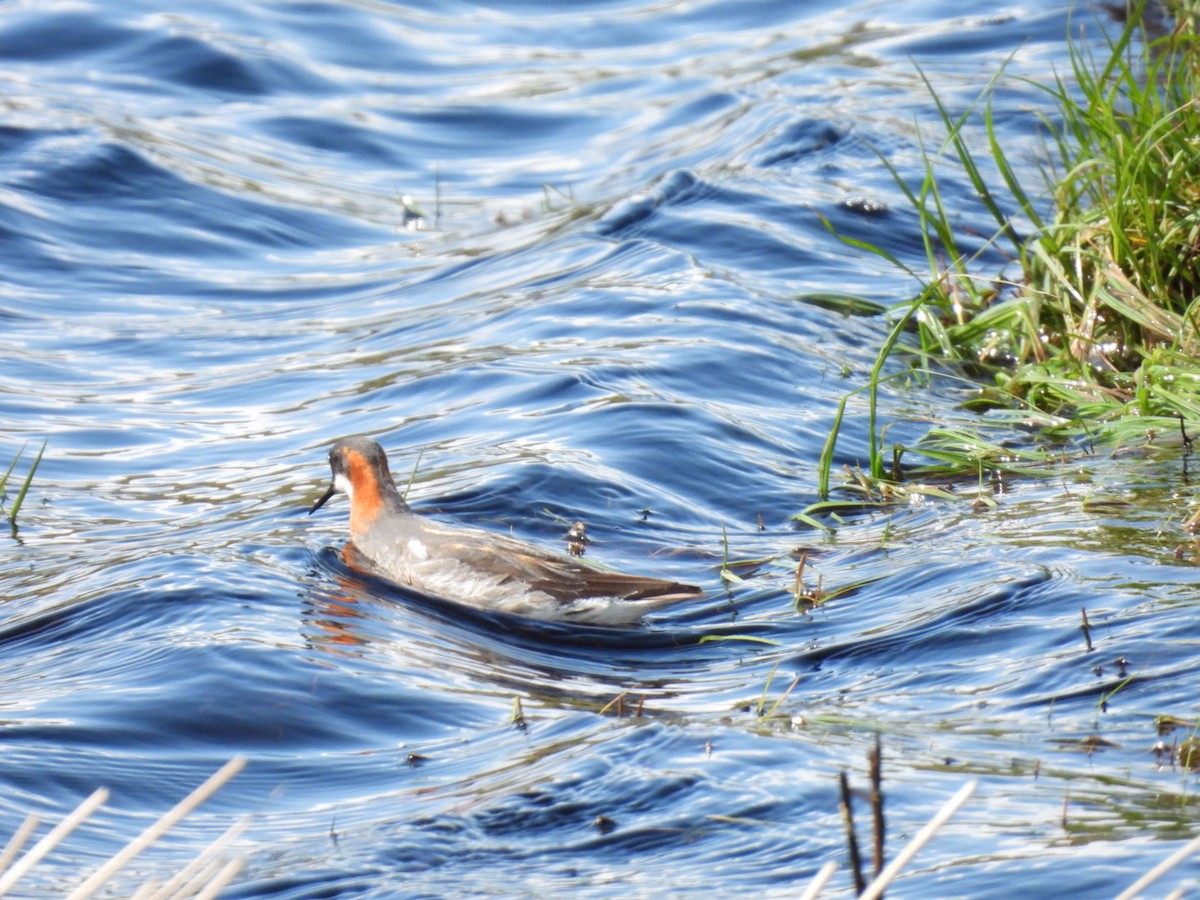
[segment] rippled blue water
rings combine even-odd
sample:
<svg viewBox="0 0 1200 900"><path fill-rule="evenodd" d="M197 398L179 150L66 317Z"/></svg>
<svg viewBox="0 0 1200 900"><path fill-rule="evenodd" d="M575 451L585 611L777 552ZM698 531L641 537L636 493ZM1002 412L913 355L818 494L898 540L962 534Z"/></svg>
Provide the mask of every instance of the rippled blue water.
<svg viewBox="0 0 1200 900"><path fill-rule="evenodd" d="M806 303L811 293L856 292L888 304L911 295L913 285L832 237L822 220L917 263L920 238L877 154L918 178L917 122L937 134L922 69L953 111L963 110L1001 65L1037 84L1065 70L1070 6L981 3L424 3L13 3L0 8L0 247L0 463L48 440L47 452L0 562L0 836L33 811L53 823L101 784L111 801L19 886L28 896L53 895L74 884L234 754L248 768L136 863L116 891L174 870L243 814L251 819L233 848L246 862L228 897L799 894L824 861L844 858L835 776L844 767L861 786L867 749L881 731L892 849L972 776L978 794L905 872L904 896L1111 896L1176 848L1194 830L1195 780L1153 756L1154 714L1195 715L1196 570L1174 558L1191 483L1181 454L1085 460L1050 482L1014 484L993 511L942 502L846 522L831 536L794 529L790 517L815 498L816 462L841 396L863 384L888 323ZM560 546L566 522L584 518L599 562L702 584L710 594L628 631L559 627L470 612L366 579L340 561L346 503L304 515L327 481L326 447L348 433L381 439L414 505L433 514ZM995 102L1001 134L1032 179L1046 99L1033 83L1004 81ZM963 416L960 390L919 381L882 398L897 438ZM808 577L859 588L805 615L793 609L794 548L813 548ZM718 575L726 534L733 558L774 558L727 592ZM839 464L859 461L867 434L862 403L852 404ZM964 183L947 183L964 232L990 230ZM405 210L405 194L425 213L422 230ZM1079 631L1087 607L1094 651ZM1169 881L1200 877L1194 862Z"/></svg>

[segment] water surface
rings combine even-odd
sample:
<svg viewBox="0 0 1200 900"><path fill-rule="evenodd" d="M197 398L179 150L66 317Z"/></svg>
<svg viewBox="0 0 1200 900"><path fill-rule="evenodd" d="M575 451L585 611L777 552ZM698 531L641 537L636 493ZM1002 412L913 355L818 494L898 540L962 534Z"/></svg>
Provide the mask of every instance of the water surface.
<svg viewBox="0 0 1200 900"><path fill-rule="evenodd" d="M866 752L881 733L893 850L971 777L978 794L905 872L907 896L1113 896L1192 835L1195 779L1153 753L1156 714L1195 717L1195 571L1180 524L1192 494L1188 455L1160 438L1154 452L1076 458L1049 481L1009 481L993 508L938 501L842 521L829 534L796 528L791 516L816 498L816 463L841 397L863 385L889 324L884 316L846 316L805 298L853 292L887 305L912 296L913 282L835 239L824 223L921 265L920 235L879 155L914 180L921 176L919 129L935 145L938 120L921 72L957 115L1008 62L993 104L1001 136L1032 183L1040 147L1036 112L1053 115L1039 84L1066 70L1071 7L952 3L363 3L8 4L0 13L0 237L6 262L0 282L0 461L49 443L1 566L0 834L10 835L31 810L52 824L100 785L111 801L19 886L26 897L61 894L234 755L247 769L134 865L113 895L175 870L242 815L251 818L231 849L245 864L226 896L314 897L798 894L827 859L842 863L830 892L849 894L835 776L865 785ZM350 433L379 438L418 509L559 547L570 521L586 520L596 562L704 585L707 599L655 614L640 630L567 628L468 611L365 577L341 561L346 502L304 515L327 481L326 448ZM892 440L913 441L932 423L966 422L964 386L916 378L892 382L882 400ZM809 612L793 604L797 549L809 550L808 579L852 590ZM967 184L948 172L944 196L965 235L992 230ZM868 431L862 398L851 401L837 465L861 464ZM762 561L728 589L718 575L723 556ZM1075 12L1093 38L1112 24L1100 8ZM1167 881L1194 884L1200 865L1188 863Z"/></svg>

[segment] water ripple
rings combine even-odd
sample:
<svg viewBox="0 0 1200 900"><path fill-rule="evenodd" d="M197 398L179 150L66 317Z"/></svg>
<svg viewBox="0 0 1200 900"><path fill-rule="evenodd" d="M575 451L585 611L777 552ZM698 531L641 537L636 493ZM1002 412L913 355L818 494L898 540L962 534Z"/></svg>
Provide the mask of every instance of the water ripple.
<svg viewBox="0 0 1200 900"><path fill-rule="evenodd" d="M889 322L808 303L811 296L858 292L884 305L911 297L914 283L832 236L827 226L923 266L922 235L878 155L913 180L924 175L914 123L937 129L920 66L956 116L1002 64L1023 78L1000 85L994 118L1023 175L1034 176L1043 83L1066 66L1067 4L1036 10L942 3L461 4L219 3L6 6L0 9L0 240L7 264L0 285L0 466L18 457L6 503L44 438L48 446L1 565L0 826L10 834L30 810L55 821L100 784L112 789L110 804L21 887L58 896L235 754L248 768L131 871L116 893L180 865L242 814L253 816L238 848L248 867L228 896L316 897L466 894L697 895L716 889L797 893L825 860L844 856L835 784L840 769L860 785L865 750L882 733L892 835L914 831L970 774L983 798L927 848L903 888L911 894L1113 893L1179 841L1187 783L1150 753L1156 714L1193 715L1194 551L1178 526L1189 499L1187 465L1174 453L1063 464L1059 481L1008 484L991 508L937 502L842 519L827 533L798 529L791 516L816 499L817 461L842 399L863 386ZM381 439L416 509L558 547L568 521L586 520L596 562L703 584L706 598L657 613L640 629L571 628L471 610L395 587L344 563L345 505L305 514L327 481L326 447L348 433ZM961 421L964 391L899 369L877 398L889 440L912 444L931 422ZM991 227L970 182L947 176L942 198L981 251ZM867 403L850 395L835 467L865 466ZM795 602L797 559L829 600L811 610ZM1104 889L1080 853L1106 859Z"/></svg>

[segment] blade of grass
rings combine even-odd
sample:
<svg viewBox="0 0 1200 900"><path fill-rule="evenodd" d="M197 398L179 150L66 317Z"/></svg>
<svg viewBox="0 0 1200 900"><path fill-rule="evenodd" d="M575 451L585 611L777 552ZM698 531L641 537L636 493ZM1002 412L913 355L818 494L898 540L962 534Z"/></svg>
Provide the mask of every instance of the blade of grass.
<svg viewBox="0 0 1200 900"><path fill-rule="evenodd" d="M26 449L27 443L21 446L21 448L13 459L8 468L0 479L0 500L5 496L5 486L9 477Z"/></svg>
<svg viewBox="0 0 1200 900"><path fill-rule="evenodd" d="M15 533L16 527L16 518L33 479L34 475L41 460L48 442L44 440L16 497L9 513L10 525Z"/></svg>

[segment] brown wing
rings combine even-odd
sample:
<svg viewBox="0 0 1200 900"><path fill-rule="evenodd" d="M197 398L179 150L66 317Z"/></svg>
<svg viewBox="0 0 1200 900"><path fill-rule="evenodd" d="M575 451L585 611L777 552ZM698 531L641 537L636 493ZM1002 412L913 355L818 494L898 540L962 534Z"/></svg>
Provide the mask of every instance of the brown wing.
<svg viewBox="0 0 1200 900"><path fill-rule="evenodd" d="M473 568L498 575L506 582L522 582L564 604L585 598L612 597L633 601L653 601L654 606L702 596L704 592L695 586L654 578L606 571L567 557L544 552L514 539L490 534L475 541L461 534L443 547L448 554Z"/></svg>

